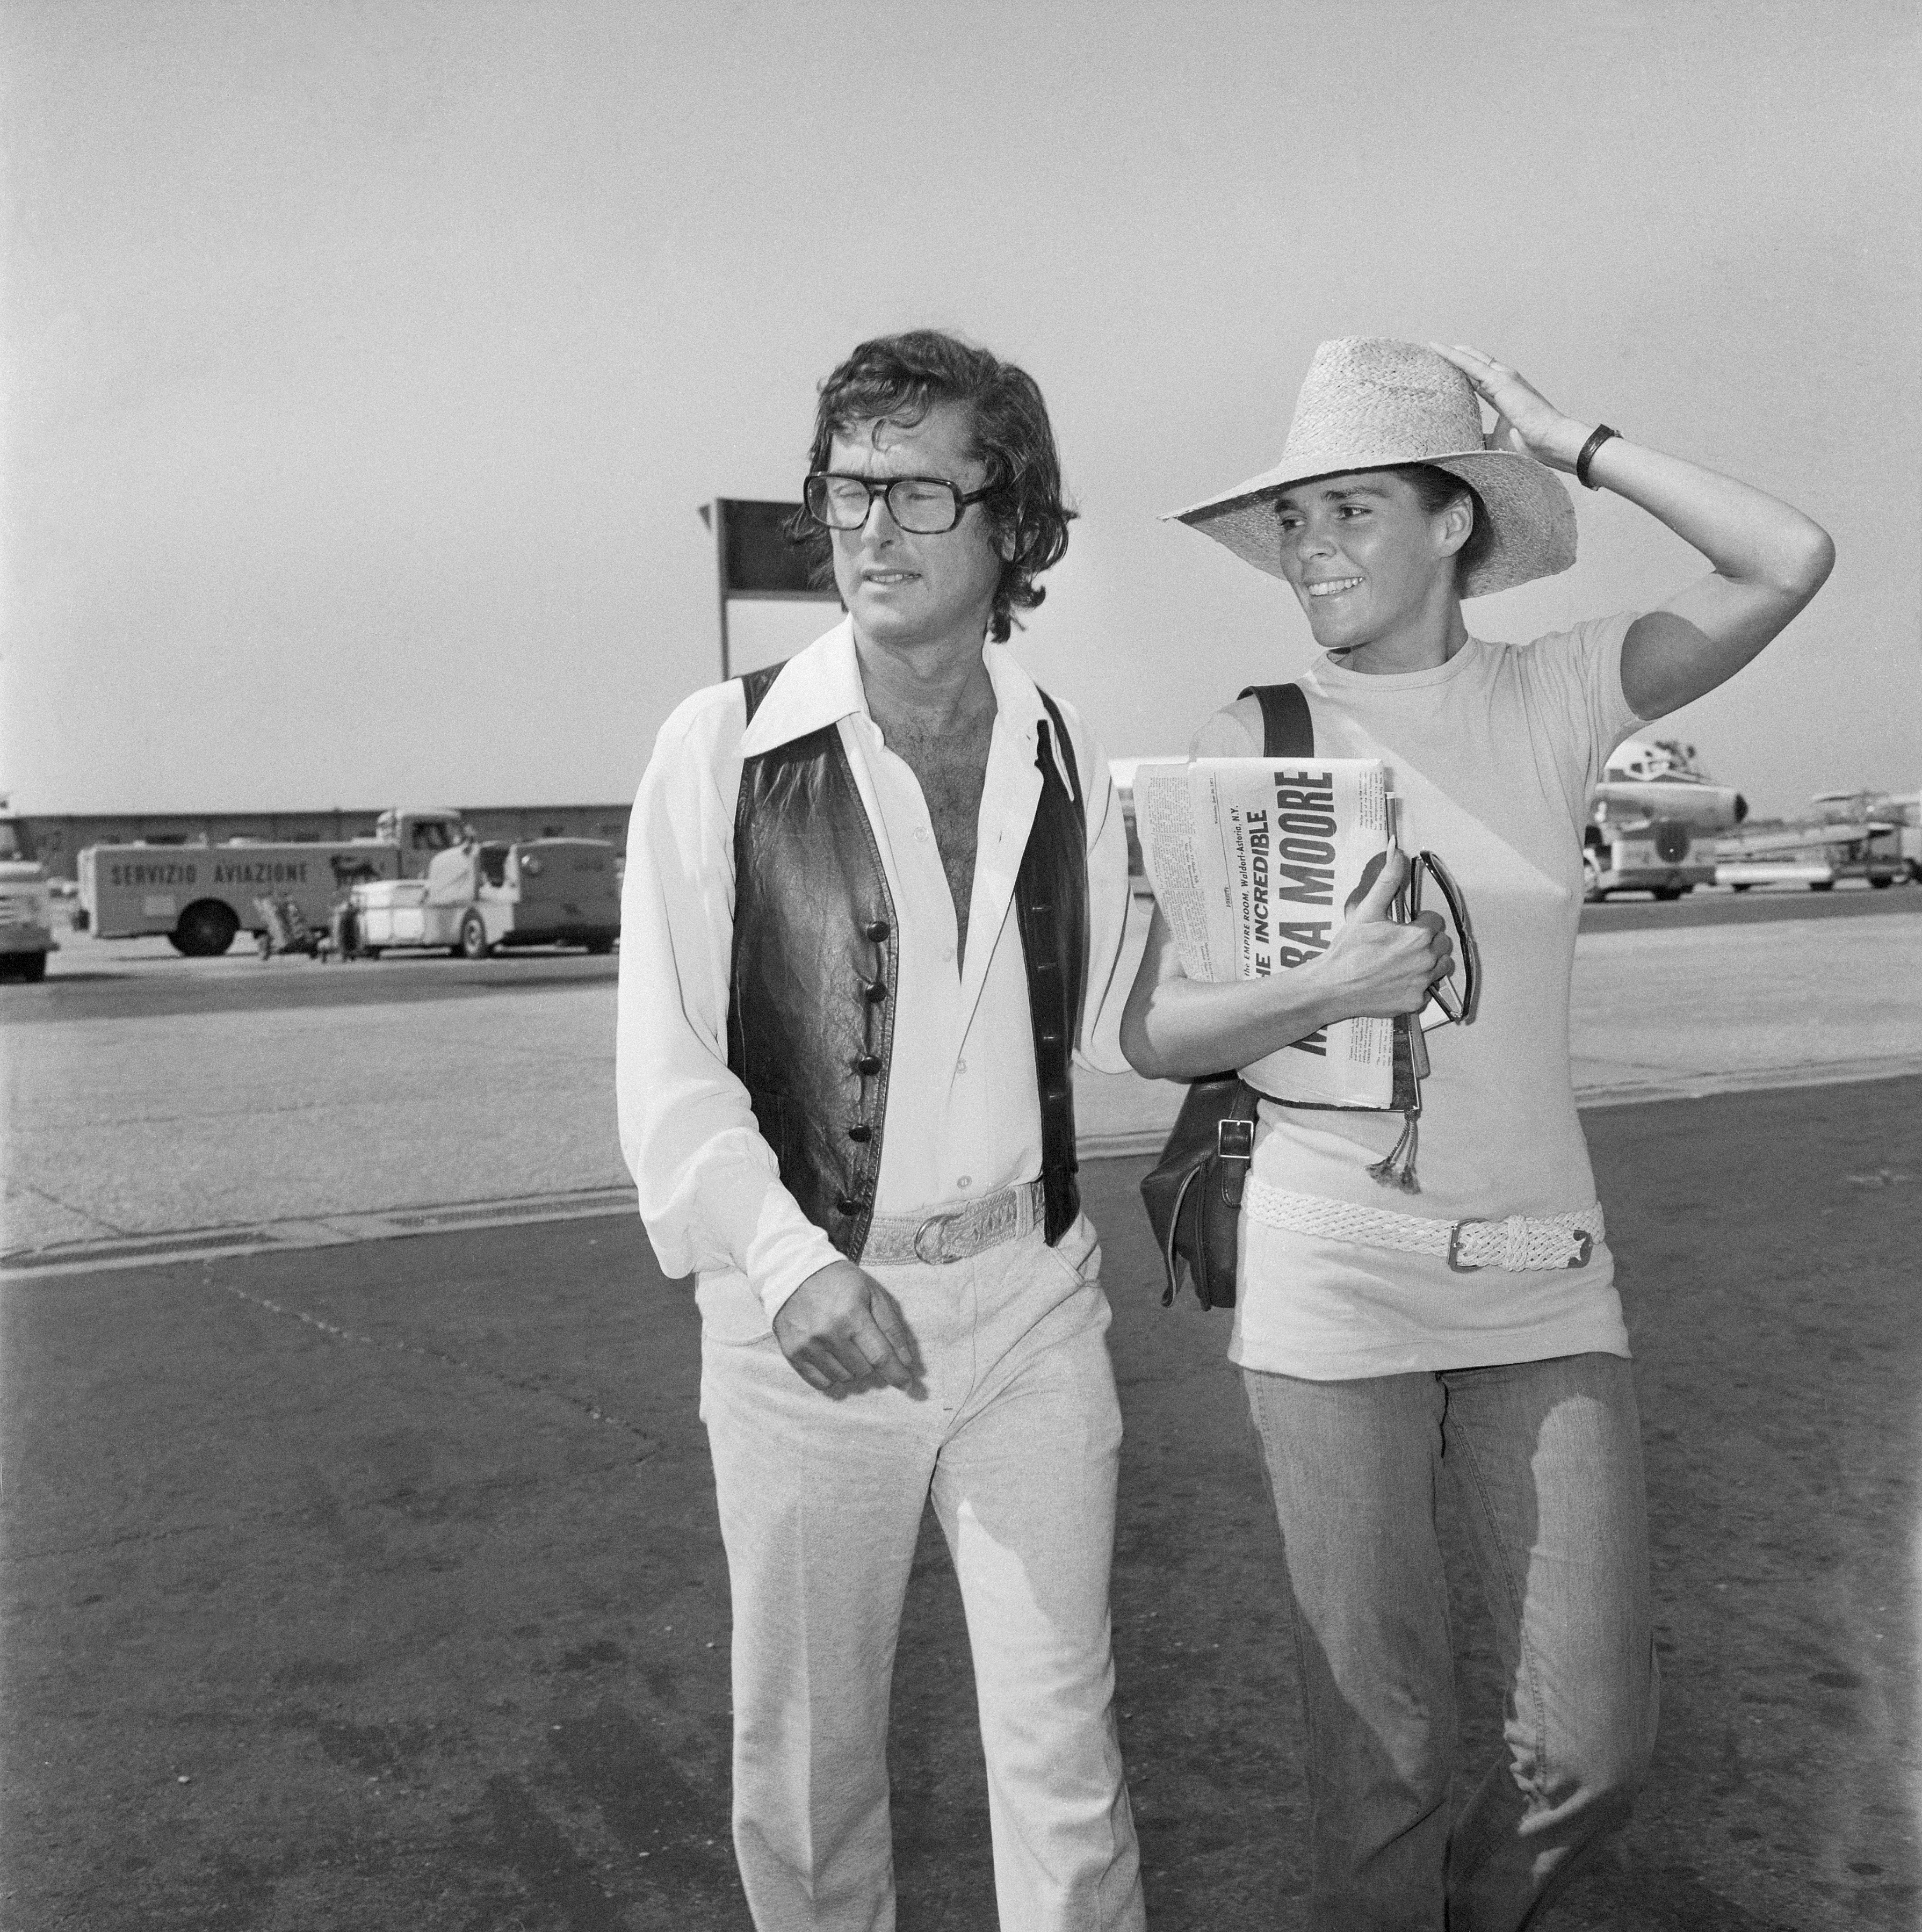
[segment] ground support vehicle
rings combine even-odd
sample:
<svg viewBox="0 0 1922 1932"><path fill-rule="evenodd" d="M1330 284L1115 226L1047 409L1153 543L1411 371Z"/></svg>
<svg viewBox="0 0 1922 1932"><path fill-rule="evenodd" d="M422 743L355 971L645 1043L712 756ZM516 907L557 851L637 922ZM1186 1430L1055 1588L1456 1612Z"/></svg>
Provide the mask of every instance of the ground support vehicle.
<svg viewBox="0 0 1922 1932"><path fill-rule="evenodd" d="M1625 830L1592 822L1585 830L1583 854L1584 898L1596 902L1618 890L1650 890L1658 900L1674 900L1695 886L1715 882L1718 838L1710 830L1701 831L1672 820Z"/></svg>
<svg viewBox="0 0 1922 1932"><path fill-rule="evenodd" d="M50 908L50 887L44 868L37 861L26 825L11 818L0 818L0 977L36 982L44 978L49 954L58 947L52 931Z"/></svg>
<svg viewBox="0 0 1922 1932"><path fill-rule="evenodd" d="M1725 862L1716 867L1716 883L1742 893L1753 886L1795 884L1805 884L1815 891L1831 890L1836 878L1833 870L1818 854L1811 859L1752 860Z"/></svg>
<svg viewBox="0 0 1922 1932"><path fill-rule="evenodd" d="M263 898L291 900L310 927L326 928L332 908L359 881L422 875L436 855L460 845L465 829L458 812L438 810L381 813L372 835L341 842L269 842L235 839L220 845L104 844L86 848L79 856L80 920L102 939L164 934L180 953L208 957L225 952L242 929L257 934L268 929L259 904Z"/></svg>
<svg viewBox="0 0 1922 1932"><path fill-rule="evenodd" d="M1875 826L1866 836L1830 849L1827 856L1835 878L1864 878L1871 886L1884 889L1922 875L1922 868L1914 868L1904 849L1902 834L1914 829L1893 824Z"/></svg>
<svg viewBox="0 0 1922 1932"><path fill-rule="evenodd" d="M373 956L390 947L446 948L470 960L485 958L495 947L572 943L602 953L611 950L619 934L620 907L614 848L605 841L551 838L509 844L470 842L434 856L423 880L376 880L353 888L349 950L361 956Z"/></svg>
<svg viewBox="0 0 1922 1932"><path fill-rule="evenodd" d="M263 924L255 936L256 950L263 960L278 954L298 954L309 958L323 958L333 949L329 930L319 932L308 925L298 902L290 897L269 894L255 901L256 910Z"/></svg>

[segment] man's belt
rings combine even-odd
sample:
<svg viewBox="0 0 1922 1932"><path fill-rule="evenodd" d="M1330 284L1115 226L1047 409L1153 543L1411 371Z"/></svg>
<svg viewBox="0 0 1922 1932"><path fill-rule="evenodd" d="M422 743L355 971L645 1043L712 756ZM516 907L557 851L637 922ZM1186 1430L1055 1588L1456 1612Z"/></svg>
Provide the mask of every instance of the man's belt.
<svg viewBox="0 0 1922 1932"><path fill-rule="evenodd" d="M1599 1204L1580 1213L1542 1217L1514 1216L1449 1222L1284 1190L1251 1177L1243 1198L1250 1219L1290 1232L1443 1258L1458 1273L1494 1269L1514 1273L1580 1268L1586 1265L1605 1232Z"/></svg>
<svg viewBox="0 0 1922 1932"><path fill-rule="evenodd" d="M923 1215L874 1217L859 1258L861 1263L942 1264L967 1258L990 1248L1024 1236L1044 1224L1045 1207L1043 1181L1038 1180L1008 1188L970 1202Z"/></svg>

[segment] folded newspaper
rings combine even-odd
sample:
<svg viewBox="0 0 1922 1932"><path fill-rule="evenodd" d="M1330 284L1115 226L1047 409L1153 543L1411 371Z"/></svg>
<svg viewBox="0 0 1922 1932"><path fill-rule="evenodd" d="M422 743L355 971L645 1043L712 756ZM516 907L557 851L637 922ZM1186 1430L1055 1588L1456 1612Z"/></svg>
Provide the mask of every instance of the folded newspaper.
<svg viewBox="0 0 1922 1932"><path fill-rule="evenodd" d="M1150 881L1189 979L1220 982L1263 977L1305 964L1322 955L1378 874L1392 839L1386 767L1377 760L1205 758L1138 766L1134 789L1137 826ZM1272 1098L1299 1104L1386 1108L1394 1089L1394 1022L1383 1018L1338 1021L1240 1070L1248 1084Z"/></svg>

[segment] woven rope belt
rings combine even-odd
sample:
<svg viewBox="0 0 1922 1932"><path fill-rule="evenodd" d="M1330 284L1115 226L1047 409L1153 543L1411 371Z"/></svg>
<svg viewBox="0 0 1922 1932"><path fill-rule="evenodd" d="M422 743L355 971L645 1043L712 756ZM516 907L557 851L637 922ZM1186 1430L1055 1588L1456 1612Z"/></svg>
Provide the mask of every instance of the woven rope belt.
<svg viewBox="0 0 1922 1932"><path fill-rule="evenodd" d="M1021 1238L1044 1223L1044 1183L1038 1180L1006 1189L959 1207L940 1210L926 1216L875 1216L860 1258L863 1263L942 1264L967 1258L989 1248Z"/></svg>
<svg viewBox="0 0 1922 1932"><path fill-rule="evenodd" d="M1604 1234L1603 1213L1599 1204L1581 1213L1537 1218L1512 1216L1500 1220L1474 1220L1449 1222L1285 1191L1251 1177L1243 1198L1250 1217L1263 1224L1291 1232L1443 1258L1458 1273L1493 1268L1515 1273L1578 1268L1585 1266Z"/></svg>

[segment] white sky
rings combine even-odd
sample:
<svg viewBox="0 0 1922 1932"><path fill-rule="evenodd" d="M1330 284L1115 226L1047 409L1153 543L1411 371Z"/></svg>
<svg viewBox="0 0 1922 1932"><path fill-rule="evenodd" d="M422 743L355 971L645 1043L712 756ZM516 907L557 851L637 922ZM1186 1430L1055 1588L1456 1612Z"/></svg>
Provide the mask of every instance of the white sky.
<svg viewBox="0 0 1922 1932"><path fill-rule="evenodd" d="M1566 408L1776 490L1830 529L1841 556L1830 587L1756 668L1676 722L1764 809L1848 783L1912 788L1922 776L1922 488L1918 485L1918 25L1912 0L1488 0L1105 4L977 0L965 8L558 0L4 0L0 12L7 203L0 782L22 812L605 801L631 795L661 719L719 669L713 556L695 506L711 496L797 495L816 382L864 335L924 322L959 328L1030 368L1047 395L1083 520L1020 649L1041 680L1080 703L1116 753L1171 751L1243 683L1298 670L1311 648L1286 588L1158 516L1272 464L1314 344L1358 332L1472 341L1513 362ZM1515 638L1662 597L1701 567L1683 546L1618 501L1583 494L1575 571L1469 608L1480 634Z"/></svg>

